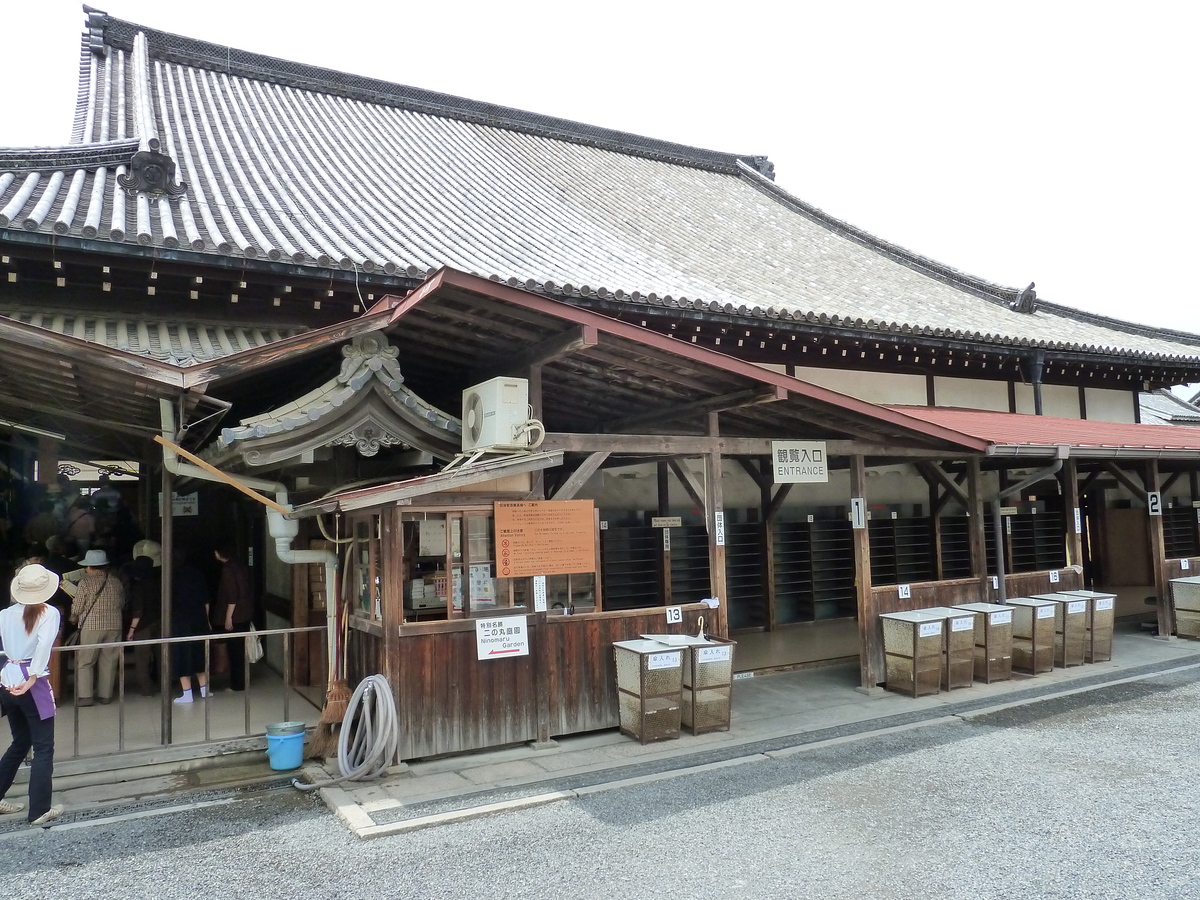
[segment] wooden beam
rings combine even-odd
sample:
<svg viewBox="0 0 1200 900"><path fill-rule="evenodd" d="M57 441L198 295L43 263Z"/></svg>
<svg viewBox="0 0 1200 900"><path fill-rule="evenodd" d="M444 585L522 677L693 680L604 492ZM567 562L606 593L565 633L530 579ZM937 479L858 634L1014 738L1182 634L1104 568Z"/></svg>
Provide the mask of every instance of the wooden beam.
<svg viewBox="0 0 1200 900"><path fill-rule="evenodd" d="M1135 500L1144 505L1146 501L1146 493L1148 489L1145 484L1140 485L1114 463L1109 461L1103 461L1102 465L1132 496Z"/></svg>
<svg viewBox="0 0 1200 900"><path fill-rule="evenodd" d="M1181 469L1170 474L1163 482L1159 490L1161 494L1166 495L1180 477L1184 474Z"/></svg>
<svg viewBox="0 0 1200 900"><path fill-rule="evenodd" d="M158 443L170 449L178 455L201 468L221 481L236 489L269 508L284 515L290 514L292 510L261 494L243 483L235 477L216 468L204 460L157 434L153 439Z"/></svg>
<svg viewBox="0 0 1200 900"><path fill-rule="evenodd" d="M701 509L705 509L705 488L697 482L691 472L684 468L678 459L670 459L667 463L680 481L694 503Z"/></svg>
<svg viewBox="0 0 1200 900"><path fill-rule="evenodd" d="M939 483L965 508L969 508L969 497L953 479L938 465L934 462L917 462L917 467L921 474L931 483Z"/></svg>
<svg viewBox="0 0 1200 900"><path fill-rule="evenodd" d="M597 471L608 457L608 453L603 451L590 454L555 492L551 499L556 501L573 499L576 494L593 474Z"/></svg>
<svg viewBox="0 0 1200 900"><path fill-rule="evenodd" d="M533 366L541 366L584 349L595 347L599 341L597 329L589 325L579 325L544 340L527 348L514 356L507 357L501 363L482 366L472 369L471 382L482 381L494 376L520 373Z"/></svg>
<svg viewBox="0 0 1200 900"><path fill-rule="evenodd" d="M773 482L771 469L767 468L765 469L750 459L745 457L736 457L736 461L741 467L751 478L760 489L760 491L767 490L768 492Z"/></svg>
<svg viewBox="0 0 1200 900"><path fill-rule="evenodd" d="M631 416L602 423L608 432L617 432L627 429L659 424L699 415L704 415L758 404L775 402L786 399L788 391L776 385L765 390L758 388L705 398L671 407L654 409Z"/></svg>
<svg viewBox="0 0 1200 900"><path fill-rule="evenodd" d="M615 454L633 454L645 456L699 456L715 445L724 456L770 456L772 438L721 437L714 439L698 435L563 433L553 432L546 435L541 449L581 453L607 450ZM943 459L948 455L946 450L897 447L878 443L840 440L826 440L827 456L845 458L858 454L868 458L893 459Z"/></svg>
<svg viewBox="0 0 1200 900"><path fill-rule="evenodd" d="M791 491L794 486L794 483L784 483L779 486L774 495L764 509L764 518L773 519Z"/></svg>
<svg viewBox="0 0 1200 900"><path fill-rule="evenodd" d="M886 679L880 623L878 617L878 607L872 587L871 572L869 529L865 527L852 529L856 595L857 599L860 654L860 678L862 688L869 690L875 688ZM851 459L850 476L850 492L852 498L861 498L865 501L866 486L865 459L861 456L856 456Z"/></svg>
<svg viewBox="0 0 1200 900"><path fill-rule="evenodd" d="M663 605L668 606L673 605L673 591L671 573L671 551L669 547L669 538L659 541L659 568L658 575ZM658 516L665 517L670 515L670 495L669 468L666 461L660 461L655 464ZM670 529L663 529L665 533Z"/></svg>

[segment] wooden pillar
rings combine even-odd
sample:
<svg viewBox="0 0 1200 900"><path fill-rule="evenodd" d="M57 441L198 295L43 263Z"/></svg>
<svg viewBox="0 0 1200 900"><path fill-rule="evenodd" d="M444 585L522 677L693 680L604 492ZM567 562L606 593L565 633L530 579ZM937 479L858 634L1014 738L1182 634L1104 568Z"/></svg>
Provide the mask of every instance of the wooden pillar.
<svg viewBox="0 0 1200 900"><path fill-rule="evenodd" d="M663 528L660 537L660 589L663 605L668 606L672 605L673 597L671 568L672 558L669 540L670 528ZM665 517L670 515L669 493L669 468L666 460L656 463L656 474L658 501L658 516Z"/></svg>
<svg viewBox="0 0 1200 900"><path fill-rule="evenodd" d="M530 366L528 374L529 386L529 404L531 409L532 417L541 421L543 410L542 369L541 363ZM539 469L531 473L531 479L530 486L532 495L539 500L546 499L544 470Z"/></svg>
<svg viewBox="0 0 1200 900"><path fill-rule="evenodd" d="M1200 511L1195 506L1196 501L1200 499L1200 478L1196 469L1193 469L1188 472L1189 482L1189 496L1193 507L1192 520L1192 526L1195 532L1198 546L1200 546Z"/></svg>
<svg viewBox="0 0 1200 900"><path fill-rule="evenodd" d="M1157 600L1157 615L1159 635L1165 638L1170 637L1174 632L1174 618L1165 569L1165 539L1161 512L1162 504L1160 496L1157 515L1151 515L1148 508L1147 524L1152 571L1155 593ZM1144 465L1143 478L1147 493L1159 491L1159 473L1157 460L1150 460Z"/></svg>
<svg viewBox="0 0 1200 900"><path fill-rule="evenodd" d="M172 635L172 619L171 615L173 578L175 564L173 556L173 477L164 464L161 471L161 498L160 502L162 563L161 570L162 585L160 618L162 636L167 637ZM166 746L171 743L173 696L173 680L171 676L171 660L173 645L164 644L160 659L160 687L161 743Z"/></svg>
<svg viewBox="0 0 1200 900"><path fill-rule="evenodd" d="M985 525L981 466L979 457L971 457L967 460L968 470L968 494L969 506L968 513L969 544L973 577L980 581L980 600L987 601L989 594L988 563L986 553ZM997 535L997 541L1002 537Z"/></svg>
<svg viewBox="0 0 1200 900"><path fill-rule="evenodd" d="M885 680L886 674L877 605L872 590L869 533L865 518L861 528L852 528L852 536L860 645L860 676L862 689L873 689ZM864 457L860 455L851 456L850 475L851 498L861 498L866 509L865 487L866 479Z"/></svg>
<svg viewBox="0 0 1200 900"><path fill-rule="evenodd" d="M933 570L934 578L939 581L943 579L944 565L941 536L941 519L939 505L939 488L935 480L928 483L930 519L930 536L932 543L934 565Z"/></svg>
<svg viewBox="0 0 1200 900"><path fill-rule="evenodd" d="M1082 512L1079 492L1076 460L1070 457L1064 460L1061 476L1064 495L1067 560L1068 565L1083 565L1082 523Z"/></svg>
<svg viewBox="0 0 1200 900"><path fill-rule="evenodd" d="M383 629L383 648L382 671L397 696L404 696L400 681L400 661L402 649L399 628L404 622L403 594L405 581L411 576L404 569L402 507L392 506L381 511L381 535L380 548L382 568L381 591L381 622ZM326 585L326 604L336 603L335 585ZM452 598L452 576L447 579L447 594ZM464 532L460 536L461 546L466 547L468 542ZM469 586L464 584L464 596L469 602ZM451 523L447 520L447 540L449 540ZM329 549L338 554L338 545L331 545ZM460 528L465 528L465 520L461 520ZM309 566L298 566L306 571ZM349 575L342 572L343 579Z"/></svg>
<svg viewBox="0 0 1200 900"><path fill-rule="evenodd" d="M774 519L778 508L772 503L773 468L769 460L759 460L759 476L761 518L762 522L763 585L767 613L767 630L774 630L776 626L776 607L777 603L776 590L774 547Z"/></svg>
<svg viewBox="0 0 1200 900"><path fill-rule="evenodd" d="M720 636L728 636L728 596L726 574L725 526L722 485L722 456L715 440L705 455L705 505L708 535L710 583L711 596L719 598L719 607L713 611L712 622L706 627L710 633ZM719 435L718 413L708 413L708 426L709 436L716 439Z"/></svg>

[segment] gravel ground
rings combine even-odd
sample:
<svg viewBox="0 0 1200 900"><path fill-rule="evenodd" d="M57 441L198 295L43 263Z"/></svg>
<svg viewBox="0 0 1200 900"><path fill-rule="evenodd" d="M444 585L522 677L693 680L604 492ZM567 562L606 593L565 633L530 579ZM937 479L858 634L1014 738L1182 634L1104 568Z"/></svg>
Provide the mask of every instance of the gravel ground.
<svg viewBox="0 0 1200 900"><path fill-rule="evenodd" d="M791 756L368 842L355 839L310 797L283 791L240 803L109 825L23 833L2 842L0 873L10 876L10 893L45 898L397 898L744 898L981 898L1140 900L1200 898L1200 809L1199 674L1190 670L957 722L855 741Z"/></svg>

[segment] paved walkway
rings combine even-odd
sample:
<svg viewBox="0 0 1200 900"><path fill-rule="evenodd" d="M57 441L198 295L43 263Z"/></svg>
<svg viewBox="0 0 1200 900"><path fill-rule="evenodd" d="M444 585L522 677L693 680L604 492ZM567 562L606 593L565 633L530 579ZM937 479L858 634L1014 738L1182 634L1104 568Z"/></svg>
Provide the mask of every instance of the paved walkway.
<svg viewBox="0 0 1200 900"><path fill-rule="evenodd" d="M505 810L544 803L697 770L793 753L800 749L844 741L890 729L903 729L1014 704L1023 704L1188 666L1200 666L1200 644L1181 639L1161 640L1139 630L1137 624L1118 624L1112 660L1031 676L1016 675L1011 681L983 684L917 699L881 690L865 693L857 690L859 675L857 663L735 680L731 730L643 745L614 731L564 738L545 750L524 746L411 763L376 781L325 786L320 791L326 803L353 832L363 838L397 833ZM307 779L329 782L329 769L312 764L304 769Z"/></svg>

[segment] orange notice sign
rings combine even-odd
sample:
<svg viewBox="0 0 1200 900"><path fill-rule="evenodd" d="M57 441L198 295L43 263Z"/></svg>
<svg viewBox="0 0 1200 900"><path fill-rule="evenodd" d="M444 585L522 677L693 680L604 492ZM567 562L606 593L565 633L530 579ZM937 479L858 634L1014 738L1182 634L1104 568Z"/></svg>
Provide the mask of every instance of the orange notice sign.
<svg viewBox="0 0 1200 900"><path fill-rule="evenodd" d="M497 576L502 577L525 577L543 575L591 573L595 571L595 540L594 503L590 500L569 501L495 502L494 518L497 555Z"/></svg>

